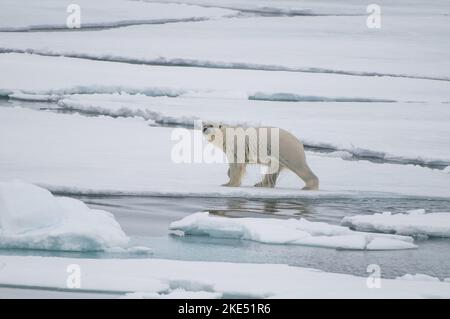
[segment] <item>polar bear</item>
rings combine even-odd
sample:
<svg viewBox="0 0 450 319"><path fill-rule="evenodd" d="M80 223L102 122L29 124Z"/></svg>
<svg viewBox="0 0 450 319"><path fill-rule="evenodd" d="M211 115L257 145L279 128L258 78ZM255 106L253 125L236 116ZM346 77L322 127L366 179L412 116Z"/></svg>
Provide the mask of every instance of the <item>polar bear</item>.
<svg viewBox="0 0 450 319"><path fill-rule="evenodd" d="M263 176L262 180L254 185L256 187L275 187L276 181L280 173L284 169L289 169L304 181L305 185L302 190L317 190L319 186L319 179L311 170L307 164L303 144L292 134L280 128L270 127L262 127L246 128L239 126L228 126L220 123L204 122L202 125L202 133L208 141L225 153L229 164L228 174L230 181L222 186L236 187L241 185L242 179L245 173L245 168L247 164L261 164L265 165L269 168ZM239 148L239 141L240 141L243 147ZM240 149L243 154L238 154Z"/></svg>

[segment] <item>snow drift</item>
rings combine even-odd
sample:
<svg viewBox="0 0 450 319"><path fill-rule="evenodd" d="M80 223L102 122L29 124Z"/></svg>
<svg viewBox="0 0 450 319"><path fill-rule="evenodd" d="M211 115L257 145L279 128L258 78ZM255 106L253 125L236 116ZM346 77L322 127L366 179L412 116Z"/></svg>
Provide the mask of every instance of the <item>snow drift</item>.
<svg viewBox="0 0 450 319"><path fill-rule="evenodd" d="M47 190L31 184L15 181L10 183L0 182L0 248L32 249L78 251L97 251L123 247L128 244L128 238L112 215L105 211L90 209L81 201L65 197L55 197Z"/></svg>
<svg viewBox="0 0 450 319"><path fill-rule="evenodd" d="M361 215L346 217L342 220L342 225L351 227L363 231L372 231L386 233L393 233L402 235L417 236L442 237L450 237L450 213L425 213L425 210L420 209L418 210L412 210L405 213L394 214L387 212L381 214L367 215Z"/></svg>
<svg viewBox="0 0 450 319"><path fill-rule="evenodd" d="M269 218L227 218L212 216L207 212L200 212L188 216L171 224L170 229L174 231L179 231L189 235L204 235L221 238L237 238L271 244L291 244L341 249L364 250L386 250L407 249L416 248L411 237L391 235L384 235L369 233L365 233L353 231L346 227L331 225L321 222L310 222L303 218L299 220L295 219L284 220Z"/></svg>

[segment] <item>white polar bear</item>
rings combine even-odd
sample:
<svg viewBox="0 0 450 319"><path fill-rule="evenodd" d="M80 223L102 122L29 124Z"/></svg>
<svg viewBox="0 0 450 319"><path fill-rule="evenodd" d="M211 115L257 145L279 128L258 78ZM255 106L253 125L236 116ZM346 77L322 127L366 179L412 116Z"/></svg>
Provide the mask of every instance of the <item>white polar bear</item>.
<svg viewBox="0 0 450 319"><path fill-rule="evenodd" d="M243 128L208 122L202 124L202 132L208 141L221 150L227 155L229 166L228 174L230 181L222 186L236 187L241 185L242 178L245 172L245 168L247 164L259 164L268 165L270 169L266 173L261 181L253 186L260 187L275 187L277 178L283 169L288 169L293 172L305 182L304 190L317 190L319 186L319 180L306 163L305 151L303 145L294 135L280 128L269 127ZM243 147L239 148L239 139ZM239 154L239 149L243 150L243 154ZM253 139L256 143L251 142Z"/></svg>

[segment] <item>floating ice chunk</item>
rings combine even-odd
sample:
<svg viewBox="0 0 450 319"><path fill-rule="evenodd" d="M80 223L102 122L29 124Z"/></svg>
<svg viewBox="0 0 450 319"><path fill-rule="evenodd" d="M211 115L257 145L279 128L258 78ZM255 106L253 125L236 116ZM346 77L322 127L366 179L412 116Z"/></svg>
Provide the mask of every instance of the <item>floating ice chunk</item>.
<svg viewBox="0 0 450 319"><path fill-rule="evenodd" d="M179 232L180 231L188 235L205 235L220 238L235 238L255 241L263 243L274 244L290 244L341 249L370 250L378 250L407 249L416 248L411 237L403 236L368 233L353 231L346 227L338 226L320 222L311 222L305 219L290 219L286 220L267 218L227 218L215 216L211 216L208 212L200 212L188 216L178 221L171 223L170 230Z"/></svg>
<svg viewBox="0 0 450 319"><path fill-rule="evenodd" d="M112 215L106 211L90 209L81 201L65 197L55 197L47 190L34 185L17 181L9 183L0 183L0 248L33 249L77 251L95 251L127 246L128 238Z"/></svg>
<svg viewBox="0 0 450 319"><path fill-rule="evenodd" d="M346 217L342 220L342 225L351 227L361 231L367 231L387 233L393 233L402 235L415 236L446 237L450 237L450 213L427 213L423 210L412 210L402 214L403 213L393 214L389 212L380 214L368 215L361 215Z"/></svg>

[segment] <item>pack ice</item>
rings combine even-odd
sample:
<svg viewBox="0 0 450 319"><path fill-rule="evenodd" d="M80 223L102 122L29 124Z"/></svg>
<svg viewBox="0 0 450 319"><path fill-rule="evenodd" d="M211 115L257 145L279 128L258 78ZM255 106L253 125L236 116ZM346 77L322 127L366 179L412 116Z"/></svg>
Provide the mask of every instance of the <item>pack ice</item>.
<svg viewBox="0 0 450 319"><path fill-rule="evenodd" d="M47 190L37 186L17 181L12 182L0 182L0 248L33 249L75 251L95 251L122 248L128 244L128 238L112 215L106 211L90 209L81 201L65 197L55 197Z"/></svg>
<svg viewBox="0 0 450 319"><path fill-rule="evenodd" d="M235 238L255 241L270 244L291 244L341 249L362 250L391 250L416 248L411 237L394 235L368 233L353 231L346 227L333 225L321 222L311 222L303 218L286 220L270 218L228 218L213 216L206 212L200 212L188 216L178 221L171 223L170 230L175 231L180 231L184 234L191 235L205 235L220 238Z"/></svg>

